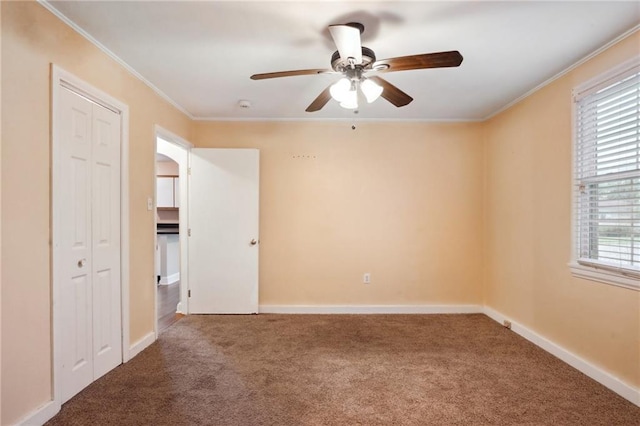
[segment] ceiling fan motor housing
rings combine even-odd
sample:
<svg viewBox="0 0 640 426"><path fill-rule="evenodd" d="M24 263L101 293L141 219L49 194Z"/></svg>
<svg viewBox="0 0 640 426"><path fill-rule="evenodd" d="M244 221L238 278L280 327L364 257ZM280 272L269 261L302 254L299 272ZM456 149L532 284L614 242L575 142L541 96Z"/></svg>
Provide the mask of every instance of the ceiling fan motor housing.
<svg viewBox="0 0 640 426"><path fill-rule="evenodd" d="M356 28L359 30L360 34L363 34L365 28L363 24L358 22L350 22L346 24L344 24L351 27Z"/></svg>
<svg viewBox="0 0 640 426"><path fill-rule="evenodd" d="M335 51L331 58L331 65L333 70L339 72L343 72L350 67L349 61L346 59L341 59L339 51ZM362 54L362 63L354 66L358 68L365 69L370 67L372 63L376 61L375 53L370 49L366 47L362 46L361 48Z"/></svg>

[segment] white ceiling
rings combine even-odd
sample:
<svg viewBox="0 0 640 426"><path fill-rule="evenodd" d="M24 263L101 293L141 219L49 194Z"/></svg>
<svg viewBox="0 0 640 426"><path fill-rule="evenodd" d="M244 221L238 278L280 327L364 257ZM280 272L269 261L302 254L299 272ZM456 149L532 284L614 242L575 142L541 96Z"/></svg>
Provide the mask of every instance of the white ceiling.
<svg viewBox="0 0 640 426"><path fill-rule="evenodd" d="M337 77L333 75L312 75L253 81L248 78L255 73L313 68L330 68L330 57L335 49L327 29L328 25L355 21L365 24L362 44L374 50L378 59L458 49L465 59L459 68L416 70L385 74L385 78L415 99L407 106L398 109L383 99L360 108L357 118L413 120L476 120L486 118L581 59L637 25L640 20L640 1L507 1L475 1L416 2L336 2L206 1L192 2L110 1L50 2L57 10L118 57L193 117L216 119L324 119L354 118L353 112L341 108L333 100L317 113L305 113L305 108ZM247 110L238 106L238 100L249 100L253 106Z"/></svg>

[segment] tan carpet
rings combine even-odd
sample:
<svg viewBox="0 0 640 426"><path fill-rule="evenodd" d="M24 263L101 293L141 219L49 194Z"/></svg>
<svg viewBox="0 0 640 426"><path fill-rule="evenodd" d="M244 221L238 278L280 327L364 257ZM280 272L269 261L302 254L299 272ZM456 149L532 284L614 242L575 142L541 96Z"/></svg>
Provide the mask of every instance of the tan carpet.
<svg viewBox="0 0 640 426"><path fill-rule="evenodd" d="M640 409L579 372L483 315L255 315L251 316L188 316L168 328L158 341L127 364L119 367L90 386L63 406L61 412L48 425L182 425L471 425L640 425Z"/></svg>

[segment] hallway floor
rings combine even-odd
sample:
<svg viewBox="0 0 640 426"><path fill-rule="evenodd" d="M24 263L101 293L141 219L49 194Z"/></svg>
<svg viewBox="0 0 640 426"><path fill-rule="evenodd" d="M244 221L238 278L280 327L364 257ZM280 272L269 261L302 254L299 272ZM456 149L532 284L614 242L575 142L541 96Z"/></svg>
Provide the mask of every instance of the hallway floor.
<svg viewBox="0 0 640 426"><path fill-rule="evenodd" d="M157 287L158 319L157 317L158 325L158 333L161 333L174 323L184 316L184 315L176 313L176 308L180 300L180 281L169 285L158 285Z"/></svg>

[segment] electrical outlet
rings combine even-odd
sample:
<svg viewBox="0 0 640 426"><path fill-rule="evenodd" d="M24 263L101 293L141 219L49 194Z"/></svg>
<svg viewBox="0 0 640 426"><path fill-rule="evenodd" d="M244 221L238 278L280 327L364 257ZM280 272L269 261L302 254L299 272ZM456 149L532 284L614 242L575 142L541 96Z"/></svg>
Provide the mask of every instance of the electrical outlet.
<svg viewBox="0 0 640 426"><path fill-rule="evenodd" d="M510 330L512 326L511 321L507 320L504 320L503 322L503 326L508 329Z"/></svg>
<svg viewBox="0 0 640 426"><path fill-rule="evenodd" d="M371 279L370 273L365 273L363 276L363 283L368 284L370 283L370 279Z"/></svg>

